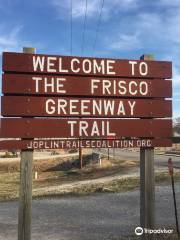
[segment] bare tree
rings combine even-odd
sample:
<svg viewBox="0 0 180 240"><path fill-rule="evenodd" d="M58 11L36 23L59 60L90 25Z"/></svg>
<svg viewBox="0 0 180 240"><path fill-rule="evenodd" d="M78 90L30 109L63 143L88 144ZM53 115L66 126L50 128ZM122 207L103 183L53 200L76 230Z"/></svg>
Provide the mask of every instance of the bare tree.
<svg viewBox="0 0 180 240"><path fill-rule="evenodd" d="M174 122L173 127L174 133L176 133L180 134L180 117L177 117Z"/></svg>

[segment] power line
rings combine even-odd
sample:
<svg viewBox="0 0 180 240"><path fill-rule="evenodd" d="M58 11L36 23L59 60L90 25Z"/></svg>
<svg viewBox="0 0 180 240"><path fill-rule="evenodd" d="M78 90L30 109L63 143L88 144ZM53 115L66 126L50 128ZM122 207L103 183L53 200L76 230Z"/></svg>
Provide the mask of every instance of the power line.
<svg viewBox="0 0 180 240"><path fill-rule="evenodd" d="M88 0L85 0L85 10L84 21L83 28L82 41L81 52L81 56L82 56L84 52L84 48L85 36L86 26L87 16L87 12Z"/></svg>
<svg viewBox="0 0 180 240"><path fill-rule="evenodd" d="M94 54L94 53L96 49L96 45L97 41L100 28L101 21L102 17L102 13L104 5L104 0L102 0L102 2L99 16L97 24L97 26L95 35L95 39L93 47L93 56Z"/></svg>
<svg viewBox="0 0 180 240"><path fill-rule="evenodd" d="M71 0L70 6L71 4L70 9L71 7L70 13L71 11L70 16L71 14L70 25L70 53L72 57L73 46L72 45L73 31L72 33L73 29L73 0Z"/></svg>

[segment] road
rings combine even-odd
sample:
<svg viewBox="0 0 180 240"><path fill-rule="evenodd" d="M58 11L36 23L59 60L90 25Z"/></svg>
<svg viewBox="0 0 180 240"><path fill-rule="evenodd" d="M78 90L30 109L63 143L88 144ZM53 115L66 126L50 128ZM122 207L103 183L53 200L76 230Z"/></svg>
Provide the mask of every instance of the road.
<svg viewBox="0 0 180 240"><path fill-rule="evenodd" d="M139 226L139 189L125 193L109 194L100 194L83 197L68 197L36 200L33 201L32 239L35 240L105 240L116 239L121 236L134 236L134 231L135 227ZM174 214L172 194L170 186L156 186L156 227L165 228L171 228L175 226L174 219ZM17 206L17 202L4 202L0 204L0 240L12 240L17 239L17 215L18 211ZM177 206L180 207L180 187L176 185L177 201Z"/></svg>
<svg viewBox="0 0 180 240"><path fill-rule="evenodd" d="M171 157L175 168L180 168L180 156L172 156L166 155L162 154L164 155L155 155L155 166L160 167L167 167L167 163L169 158ZM120 158L124 160L128 160L139 161L140 157L140 153L139 152L131 151L127 150L115 149L115 156ZM110 154L113 158L114 151L113 149L110 149ZM107 150L105 149L101 149L101 152L107 154ZM98 152L97 150L96 152Z"/></svg>

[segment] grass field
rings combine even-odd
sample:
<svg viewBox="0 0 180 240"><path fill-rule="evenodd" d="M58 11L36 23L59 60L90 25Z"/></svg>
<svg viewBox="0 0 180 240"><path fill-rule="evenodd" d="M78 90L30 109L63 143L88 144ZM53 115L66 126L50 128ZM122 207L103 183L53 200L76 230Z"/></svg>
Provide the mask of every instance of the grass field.
<svg viewBox="0 0 180 240"><path fill-rule="evenodd" d="M106 176L114 174L113 169L109 168L109 172L107 168L105 170L101 169L102 170L97 171L97 169L92 169L88 171L87 170L83 171L78 170L69 172L56 171L52 172L45 172L39 173L39 180L33 180L33 189L39 189L39 191L35 191L34 196L38 197L39 196L46 196L46 193L43 193L43 189L47 187L54 186L59 186L63 184L68 182L72 182L87 179L94 179L98 177ZM79 187L77 186L72 188L70 191L66 192L62 191L57 194L56 190L52 195L65 195L63 194L77 195L81 196L84 195L97 192L119 192L131 190L139 187L139 177L130 177L128 178L120 179L111 181L104 183L92 184L90 183ZM19 172L15 172L11 173L1 172L0 175L0 200L9 200L18 198L19 186L19 179L20 175ZM160 173L156 173L155 179L157 184L169 182L170 184L170 178L167 172L162 172ZM180 170L174 173L175 182L180 181Z"/></svg>
<svg viewBox="0 0 180 240"><path fill-rule="evenodd" d="M138 172L139 162L135 161L130 161L118 159L119 158L108 160L105 156L100 167L95 155L93 158L88 152L83 157L83 164L84 166L82 170L79 169L79 160L77 157L63 158L56 158L40 160L33 160L33 177L36 170L38 172L38 176L37 180L33 180L34 197L46 196L47 194L52 195L76 195L80 196L97 192L119 192L131 190L139 187L139 178L131 176L132 177L110 180L111 176L127 175L130 172L134 171L134 173ZM20 163L17 161L13 161L0 161L0 200L9 200L18 198L20 173L19 174ZM88 180L104 178L107 178L110 177L108 181L102 182L89 181L88 184L77 184L66 191L59 188L57 192L56 188L68 183L72 184L79 181ZM167 172L157 173L156 174L156 184L167 182L170 182L170 178ZM180 181L180 170L175 170L175 181ZM49 192L45 189L55 186L54 190Z"/></svg>

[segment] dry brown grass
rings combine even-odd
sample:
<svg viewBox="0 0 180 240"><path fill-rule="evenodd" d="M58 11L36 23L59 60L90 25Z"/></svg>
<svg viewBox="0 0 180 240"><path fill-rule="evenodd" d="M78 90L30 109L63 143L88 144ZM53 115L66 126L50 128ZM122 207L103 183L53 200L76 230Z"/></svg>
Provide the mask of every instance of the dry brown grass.
<svg viewBox="0 0 180 240"><path fill-rule="evenodd" d="M89 184L78 187L76 186L66 192L62 191L55 191L50 193L52 196L56 195L60 196L70 194L70 195L83 196L91 193L98 192L111 192L113 193L118 192L122 192L135 189L135 188L139 187L139 177L131 177L129 178L114 180L112 180L104 183L92 184L90 181ZM46 191L46 187L53 186L59 186L66 182L74 182L75 178L79 180L84 180L84 177L80 173L76 172L68 180L66 179L70 177L67 174L65 177L64 173L54 172L52 173L49 172L45 173L40 173L38 180L34 180L33 185L33 189L39 189L36 192L36 197L40 196L42 197L46 196L45 189ZM7 200L14 199L18 197L19 183L19 173L0 173L0 200ZM156 185L164 182L170 182L170 176L166 173L156 173ZM175 173L174 177L176 182L180 180L180 171ZM89 173L92 180L94 176L93 172Z"/></svg>
<svg viewBox="0 0 180 240"><path fill-rule="evenodd" d="M59 186L66 183L72 183L78 181L94 179L122 174L128 174L129 170L136 169L139 165L139 163L135 161L131 161L115 159L111 159L110 161L106 158L102 158L102 164L100 167L98 160L94 160L92 165L92 157L89 155L85 155L83 159L84 168L81 171L79 168L79 161L78 157L59 159L35 160L34 162L33 171L38 171L38 179L33 181L33 187L34 189L52 186ZM19 162L11 162L0 162L0 200L10 199L18 198L19 180ZM100 183L96 184L90 184L87 186L83 186L79 188L75 188L69 193L82 195L87 194L94 192L118 192L130 190L135 188L139 186L139 178L132 177L127 179L121 180L114 180L110 182L104 184ZM156 183L162 182L169 181L168 173L157 173L156 176ZM180 180L180 172L175 172L175 180L178 181Z"/></svg>

